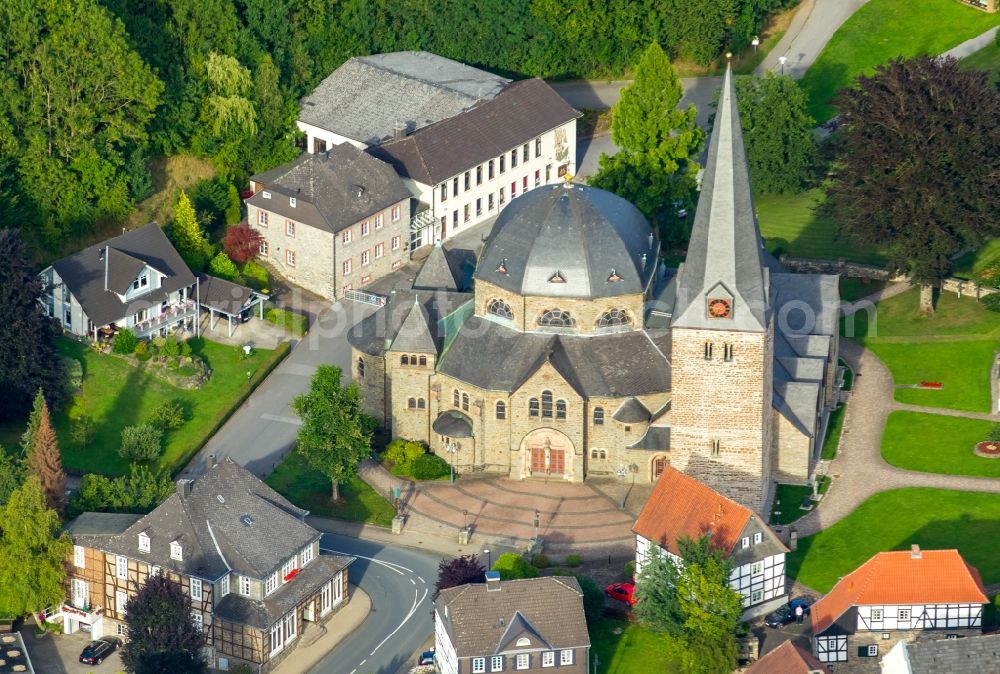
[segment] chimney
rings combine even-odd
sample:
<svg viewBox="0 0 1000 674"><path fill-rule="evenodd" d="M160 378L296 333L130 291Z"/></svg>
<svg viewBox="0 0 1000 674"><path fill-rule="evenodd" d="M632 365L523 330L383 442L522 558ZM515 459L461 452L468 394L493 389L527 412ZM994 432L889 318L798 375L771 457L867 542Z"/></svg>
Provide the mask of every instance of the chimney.
<svg viewBox="0 0 1000 674"><path fill-rule="evenodd" d="M912 544L910 551L910 559L922 559L922 553L918 544Z"/></svg>
<svg viewBox="0 0 1000 674"><path fill-rule="evenodd" d="M407 137L407 127L406 123L396 120L394 127L393 138L395 140L401 139Z"/></svg>
<svg viewBox="0 0 1000 674"><path fill-rule="evenodd" d="M191 495L193 484L193 480L183 478L178 480L177 481L175 487L175 493L182 497L187 497Z"/></svg>
<svg viewBox="0 0 1000 674"><path fill-rule="evenodd" d="M500 573L496 571L487 571L485 574L487 592L501 592Z"/></svg>
<svg viewBox="0 0 1000 674"><path fill-rule="evenodd" d="M108 289L108 247L106 246L100 251L100 258L104 263L105 268L104 281L104 290L107 291Z"/></svg>

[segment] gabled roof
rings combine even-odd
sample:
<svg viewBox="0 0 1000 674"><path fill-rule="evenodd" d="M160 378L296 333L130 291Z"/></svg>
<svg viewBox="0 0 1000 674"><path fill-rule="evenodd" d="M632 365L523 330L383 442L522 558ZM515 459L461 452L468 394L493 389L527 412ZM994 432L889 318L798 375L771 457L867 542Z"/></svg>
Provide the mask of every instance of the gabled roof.
<svg viewBox="0 0 1000 674"><path fill-rule="evenodd" d="M432 186L496 157L582 115L566 103L549 85L539 78L508 83L493 99L483 101L463 112L417 130L410 136L369 148L367 152L393 165L401 176Z"/></svg>
<svg viewBox="0 0 1000 674"><path fill-rule="evenodd" d="M729 554L733 553L751 519L757 516L749 509L725 497L701 482L672 467L668 467L659 478L632 529L634 533L658 544L674 555L680 555L677 540L684 537L695 539L711 531L713 545ZM768 528L760 521L762 531Z"/></svg>
<svg viewBox="0 0 1000 674"><path fill-rule="evenodd" d="M435 603L435 609L459 657L483 656L497 652L511 635L510 628L513 621L521 630L534 633L552 649L564 649L590 646L590 641L583 609L582 594L578 581L571 576L500 581L498 590L487 591L486 583L469 584L442 590Z"/></svg>
<svg viewBox="0 0 1000 674"><path fill-rule="evenodd" d="M891 650L902 649L909 666L907 674L980 674L1000 671L1000 633L968 636L960 639L942 639L908 642L902 640Z"/></svg>
<svg viewBox="0 0 1000 674"><path fill-rule="evenodd" d="M648 422L652 416L649 411L636 397L629 397L623 402L613 414L612 418L622 423L637 423Z"/></svg>
<svg viewBox="0 0 1000 674"><path fill-rule="evenodd" d="M328 151L315 154L303 153L291 162L251 177L252 181L267 186L254 194L246 203L328 232L336 232L355 224L392 205L409 198L411 194L391 167L347 143L331 146ZM291 198L295 198L295 206L291 206ZM264 191L271 195L265 199Z"/></svg>
<svg viewBox="0 0 1000 674"><path fill-rule="evenodd" d="M471 306L472 293L458 293L445 291L431 292L416 292L404 289L396 289L391 292L385 305L362 320L355 329L348 331L347 339L352 346L365 353L375 356L383 356L398 336L404 320L408 317L416 297L426 313L428 325L437 345L444 340L445 332L442 322L449 317L461 311L464 306Z"/></svg>
<svg viewBox="0 0 1000 674"><path fill-rule="evenodd" d="M705 171L686 258L679 271L672 325L680 327L761 332L768 324L768 295L765 280L763 248L754 208L748 168L731 69L727 67L711 136ZM732 312L729 318L708 318L706 299L732 299Z"/></svg>
<svg viewBox="0 0 1000 674"><path fill-rule="evenodd" d="M242 311L253 296L253 291L248 287L220 278L204 274L199 274L199 300L202 305L230 315L237 315Z"/></svg>
<svg viewBox="0 0 1000 674"><path fill-rule="evenodd" d="M988 602L978 570L967 564L957 550L918 550L894 551L878 553L854 571L837 582L833 589L812 607L811 616L814 635L823 632L846 611L854 606L865 605L945 604L965 603L979 604Z"/></svg>
<svg viewBox="0 0 1000 674"><path fill-rule="evenodd" d="M99 327L118 320L166 299L169 293L195 284L195 277L156 222L144 226L91 246L53 263L53 268L80 304L90 320ZM160 288L140 295L126 303L119 299L146 264L164 275ZM105 291L105 255L107 255L107 269L108 289Z"/></svg>
<svg viewBox="0 0 1000 674"><path fill-rule="evenodd" d="M789 640L783 642L780 646L766 654L747 668L743 674L829 674L830 670L809 652L799 647Z"/></svg>

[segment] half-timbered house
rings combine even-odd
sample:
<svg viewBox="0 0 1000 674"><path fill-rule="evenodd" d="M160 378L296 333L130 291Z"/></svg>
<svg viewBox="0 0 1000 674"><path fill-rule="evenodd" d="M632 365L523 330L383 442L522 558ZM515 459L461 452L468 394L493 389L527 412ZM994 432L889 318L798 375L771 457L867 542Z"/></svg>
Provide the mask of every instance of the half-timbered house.
<svg viewBox="0 0 1000 674"><path fill-rule="evenodd" d="M678 563L683 563L677 541L685 537L696 539L709 533L713 545L724 551L732 562L730 586L742 595L745 619L762 615L775 609L787 600L785 577L785 556L787 549L761 517L749 509L716 492L706 485L672 467L668 467L660 477L633 528L636 538L636 571L637 575L652 554L665 554Z"/></svg>
<svg viewBox="0 0 1000 674"><path fill-rule="evenodd" d="M205 656L212 666L223 671L243 662L260 672L269 671L297 645L296 638L309 630L312 623L324 623L348 601L347 568L354 558L320 554L320 533L305 522L306 511L298 508L229 458L213 466L197 480L179 480L174 494L148 515L84 513L66 526L74 544L67 580L68 600L48 617L51 622L62 621L65 631L90 630L94 638L110 634L127 638L126 605L150 575L165 575L179 583L192 602L192 621L205 635Z"/></svg>
<svg viewBox="0 0 1000 674"><path fill-rule="evenodd" d="M981 633L982 606L987 600L979 572L965 562L957 550L922 550L914 544L910 551L879 552L855 571L841 579L832 590L811 608L814 652L820 661L828 663L850 662L863 669L867 662L872 671L878 671L878 657L900 640L911 641L926 639L956 638Z"/></svg>

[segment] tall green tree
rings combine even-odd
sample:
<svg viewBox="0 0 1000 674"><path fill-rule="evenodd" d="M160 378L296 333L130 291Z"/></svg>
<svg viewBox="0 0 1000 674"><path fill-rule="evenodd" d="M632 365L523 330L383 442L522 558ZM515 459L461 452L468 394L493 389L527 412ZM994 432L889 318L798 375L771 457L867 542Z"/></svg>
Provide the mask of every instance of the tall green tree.
<svg viewBox="0 0 1000 674"><path fill-rule="evenodd" d="M660 46L654 42L648 48L637 65L633 82L623 90L619 101L612 110L612 140L621 149L613 156L601 155L599 171L589 181L591 185L614 192L635 204L660 230L666 240L676 243L685 242L688 232L681 225L673 202L691 200L698 168L695 158L704 143L705 133L695 122L696 110L692 104L685 110L678 109L683 93L679 78Z"/></svg>
<svg viewBox="0 0 1000 674"><path fill-rule="evenodd" d="M122 649L121 656L125 671L131 674L207 674L208 668L202 651L205 641L204 634L197 629L192 621L191 600L178 583L163 575L155 575L150 577L140 587L138 593L127 602L125 619L129 634L129 640Z"/></svg>
<svg viewBox="0 0 1000 674"><path fill-rule="evenodd" d="M42 389L39 388L33 400L32 407L25 430L21 437L21 446L22 456L27 456L35 445L35 439L41 420L42 411L46 404Z"/></svg>
<svg viewBox="0 0 1000 674"><path fill-rule="evenodd" d="M0 615L19 616L59 603L65 595L64 581L67 559L73 545L65 532L60 533L61 523L58 515L46 506L44 493L36 477L29 476L0 509L0 575Z"/></svg>
<svg viewBox="0 0 1000 674"><path fill-rule="evenodd" d="M66 475L63 469L57 438L52 425L48 407L43 400L39 421L32 448L26 460L28 473L37 478L46 498L46 505L60 516L64 515L66 507Z"/></svg>
<svg viewBox="0 0 1000 674"><path fill-rule="evenodd" d="M797 193L810 186L814 179L818 160L818 153L813 128L816 122L808 113L806 96L796 81L789 76L779 76L769 71L764 77L738 77L735 86L744 139L754 191L776 194Z"/></svg>
<svg viewBox="0 0 1000 674"><path fill-rule="evenodd" d="M169 473L155 473L146 466L134 463L130 467L129 475L111 478L96 474L83 475L80 486L74 493L69 506L69 516L74 517L85 511L106 512L148 513L170 496L174 490L174 483Z"/></svg>
<svg viewBox="0 0 1000 674"><path fill-rule="evenodd" d="M329 365L321 365L312 378L310 390L292 400L292 406L303 422L299 431L296 450L303 456L312 468L330 479L332 484L332 500L339 500L339 485L357 474L358 463L371 454L371 436L374 429L373 420L361 410L359 390L356 384L341 387L341 368Z"/></svg>
<svg viewBox="0 0 1000 674"><path fill-rule="evenodd" d="M26 248L19 233L8 229L0 229L0 307L0 315L4 316L0 324L0 389L3 393L3 402L0 406L0 419L22 419L29 411L37 391L41 389L51 405L55 406L65 398L65 373L62 361L58 356L55 345L58 328L54 320L48 317L39 301L43 294L43 288L28 259Z"/></svg>
<svg viewBox="0 0 1000 674"><path fill-rule="evenodd" d="M8 454L0 446L0 506L7 502L14 491L23 483L25 476L25 471L23 463L18 457Z"/></svg>
<svg viewBox="0 0 1000 674"><path fill-rule="evenodd" d="M174 208L174 216L169 228L170 237L178 252L189 266L193 269L200 270L204 269L210 256L211 248L194 209L186 192L182 191Z"/></svg>
<svg viewBox="0 0 1000 674"><path fill-rule="evenodd" d="M892 270L910 275L912 282L921 286L920 312L933 314L933 288L951 271L954 257L963 250L975 248L988 239L1000 235L1000 96L986 73L961 68L956 59L924 56L895 60L876 68L874 74L859 76L854 87L842 91L839 102L841 124L837 136L837 163L824 208L846 234L867 245L885 249Z"/></svg>

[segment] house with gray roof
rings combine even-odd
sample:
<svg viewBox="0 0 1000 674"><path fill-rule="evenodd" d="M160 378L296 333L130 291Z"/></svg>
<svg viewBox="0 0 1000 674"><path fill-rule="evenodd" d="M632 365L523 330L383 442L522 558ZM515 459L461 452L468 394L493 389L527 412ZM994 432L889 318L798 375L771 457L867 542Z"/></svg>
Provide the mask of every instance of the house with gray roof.
<svg viewBox="0 0 1000 674"><path fill-rule="evenodd" d="M181 328L194 329L198 321L197 280L158 224L149 223L60 259L40 272L43 288L42 303L50 315L58 320L66 331L79 337L97 340L99 336L112 334L119 329L129 328L139 337L165 336L170 331Z"/></svg>
<svg viewBox="0 0 1000 674"><path fill-rule="evenodd" d="M474 583L441 590L434 607L436 664L441 674L482 674L486 672L522 671L585 674L589 671L590 640L584 613L582 592L576 579L568 576L501 581L499 572L487 572L485 583Z"/></svg>
<svg viewBox="0 0 1000 674"><path fill-rule="evenodd" d="M193 623L205 634L205 653L211 666L224 670L244 662L258 671L271 671L297 644L296 638L331 618L348 600L347 568L354 558L320 553L320 533L304 521L308 512L297 507L229 458L214 464L196 480L179 479L174 493L148 515L84 513L65 526L74 544L67 581L68 599L48 620L62 621L67 633L88 625L95 638L109 634L127 637L125 618L128 602L150 575L164 575L176 581L191 598Z"/></svg>
<svg viewBox="0 0 1000 674"><path fill-rule="evenodd" d="M959 638L933 639L918 641L899 640L881 659L881 674L977 674L1000 671L1000 634L992 633Z"/></svg>
<svg viewBox="0 0 1000 674"><path fill-rule="evenodd" d="M341 298L346 291L363 287L402 266L409 258L409 225L411 217L411 194L392 167L344 142L320 153L303 153L292 162L250 177L254 194L246 200L249 221L261 234L260 257L291 282L330 299Z"/></svg>

